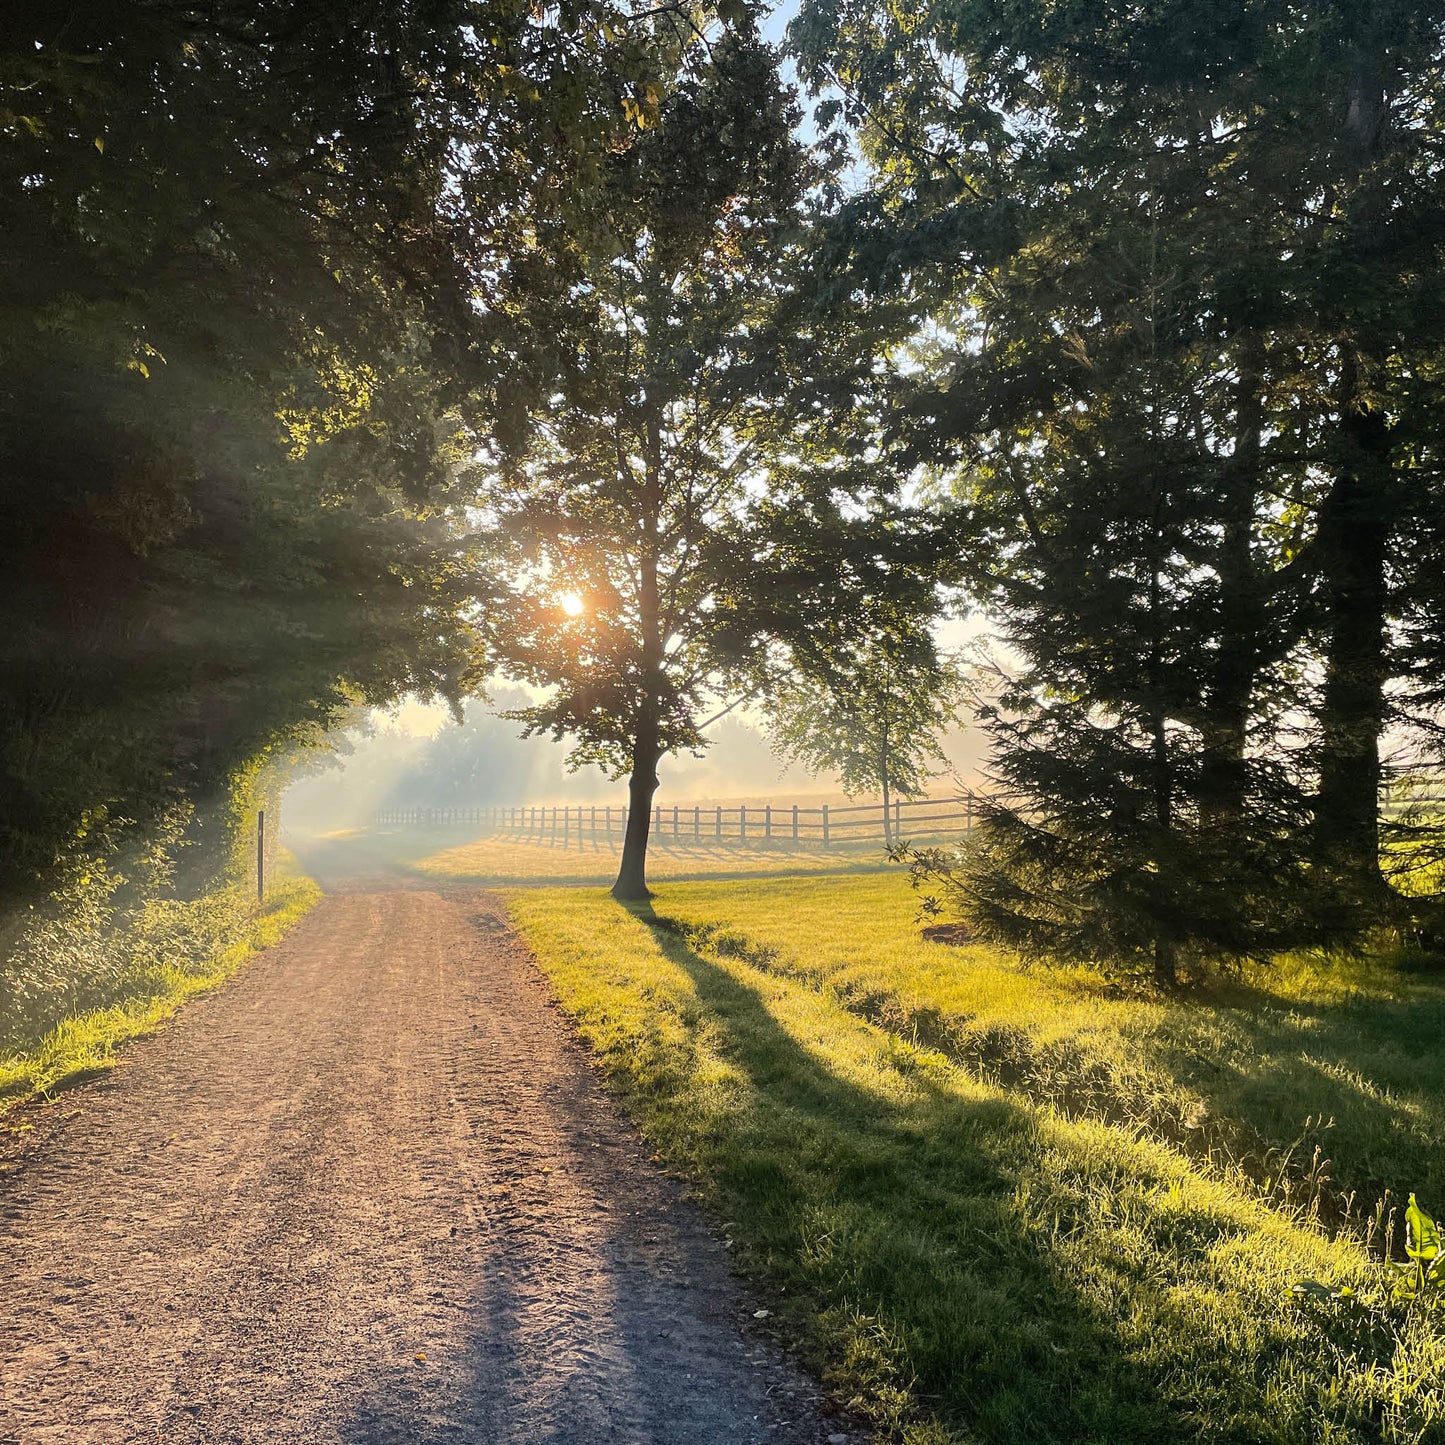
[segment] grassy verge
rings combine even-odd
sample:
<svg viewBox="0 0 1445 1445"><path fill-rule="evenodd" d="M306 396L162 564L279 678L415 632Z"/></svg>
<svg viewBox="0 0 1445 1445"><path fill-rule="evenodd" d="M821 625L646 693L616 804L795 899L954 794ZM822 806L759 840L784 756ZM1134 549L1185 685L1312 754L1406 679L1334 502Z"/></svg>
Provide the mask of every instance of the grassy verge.
<svg viewBox="0 0 1445 1445"><path fill-rule="evenodd" d="M293 874L277 879L262 912L241 911L239 924L225 930L218 950L201 957L184 957L185 950L170 951L164 947L138 949L133 963L115 978L110 990L112 1002L65 1019L31 1044L0 1053L0 1116L23 1101L80 1082L113 1066L123 1043L152 1033L186 1001L225 982L257 951L272 945L320 899L320 890L310 879Z"/></svg>
<svg viewBox="0 0 1445 1445"><path fill-rule="evenodd" d="M1445 1332L1439 1312L1390 1300L1377 1252L1387 1222L1360 1199L1385 1185L1445 1204L1445 1071L1438 1065L1445 987L1352 969L1279 968L1188 1003L1119 996L1086 975L1025 972L995 954L922 942L903 880L888 876L665 886L651 911L627 911L594 892L529 890L511 895L514 915L555 988L651 1142L711 1198L742 1266L774 1294L776 1311L838 1392L893 1436L913 1442L1412 1442L1445 1440ZM1290 1287L1310 1279L1355 1288L1359 1303L1299 1299Z"/></svg>

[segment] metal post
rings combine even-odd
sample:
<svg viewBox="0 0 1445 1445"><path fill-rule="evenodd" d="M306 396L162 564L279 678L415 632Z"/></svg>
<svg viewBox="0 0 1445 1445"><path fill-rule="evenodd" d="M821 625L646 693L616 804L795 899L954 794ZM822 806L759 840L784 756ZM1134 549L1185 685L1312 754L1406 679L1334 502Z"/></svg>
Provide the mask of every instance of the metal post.
<svg viewBox="0 0 1445 1445"><path fill-rule="evenodd" d="M257 896L258 902L264 902L265 890L265 814L264 810L258 810L257 821Z"/></svg>

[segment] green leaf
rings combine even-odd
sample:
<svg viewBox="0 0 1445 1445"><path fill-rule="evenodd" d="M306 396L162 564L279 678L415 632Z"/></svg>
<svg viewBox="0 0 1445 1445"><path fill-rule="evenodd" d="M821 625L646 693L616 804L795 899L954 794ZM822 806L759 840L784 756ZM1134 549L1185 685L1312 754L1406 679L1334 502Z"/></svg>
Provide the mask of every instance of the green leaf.
<svg viewBox="0 0 1445 1445"><path fill-rule="evenodd" d="M1406 1250L1411 1258L1419 1261L1436 1259L1440 1252L1440 1238L1436 1222L1418 1206L1415 1194L1411 1192L1406 1213Z"/></svg>

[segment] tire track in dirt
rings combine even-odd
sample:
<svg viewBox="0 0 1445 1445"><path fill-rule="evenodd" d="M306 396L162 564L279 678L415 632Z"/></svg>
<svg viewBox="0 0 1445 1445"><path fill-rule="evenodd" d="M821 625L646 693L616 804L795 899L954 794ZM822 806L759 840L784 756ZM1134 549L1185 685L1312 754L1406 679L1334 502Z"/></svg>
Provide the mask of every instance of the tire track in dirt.
<svg viewBox="0 0 1445 1445"><path fill-rule="evenodd" d="M28 1114L34 1128L0 1145L0 1434L2 1445L226 1445L402 1445L592 1445L597 1442L697 1445L860 1438L824 1413L817 1389L745 1325L749 1305L727 1273L725 1254L672 1182L657 1172L599 1087L493 897L410 891L335 894L220 993L191 1005L162 1033L133 1047L112 1077Z"/></svg>

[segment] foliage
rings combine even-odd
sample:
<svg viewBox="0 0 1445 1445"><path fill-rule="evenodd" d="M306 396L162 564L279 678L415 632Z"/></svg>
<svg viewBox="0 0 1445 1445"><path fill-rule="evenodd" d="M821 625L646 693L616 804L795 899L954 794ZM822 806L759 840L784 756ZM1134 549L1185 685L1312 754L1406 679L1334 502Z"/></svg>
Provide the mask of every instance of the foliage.
<svg viewBox="0 0 1445 1445"><path fill-rule="evenodd" d="M1408 1264L1395 1265L1396 1279L1394 1293L1397 1299L1412 1300L1428 1299L1438 1301L1445 1297L1445 1276L1442 1271L1440 1236L1436 1222L1418 1204L1415 1194L1410 1193L1406 1212L1406 1249Z"/></svg>
<svg viewBox="0 0 1445 1445"><path fill-rule="evenodd" d="M9 622L0 713L0 911L44 898L62 874L117 849L135 850L179 812L202 820L246 761L406 689L456 697L470 681L472 645L461 618L474 589L454 526L464 454L455 414L463 399L503 410L498 378L517 372L515 336L486 305L485 271L538 262L543 229L559 247L563 212L584 231L584 194L654 66L649 38L606 3L569 3L540 15L530 4L424 0L354 12L314 1L233 0L198 8L108 1L83 7L43 3L14 12L0 30L0 182L8 202L0 259L0 440L9 479L0 519L0 604Z"/></svg>
<svg viewBox="0 0 1445 1445"><path fill-rule="evenodd" d="M186 995L201 980L219 977L251 947L244 940L268 936L268 917L316 894L294 880L281 880L267 892L280 894L258 912L256 896L256 814L264 808L272 821L267 836L267 875L278 879L281 857L277 837L283 768L251 766L234 776L222 801L200 817L192 804L177 803L163 829L135 848L74 859L50 895L10 914L0 941L0 1048L19 1055L17 1078L32 1078L25 1059L70 1057L71 1045L82 1034L95 1043L108 1035L76 1021L118 1007L119 1028L139 1009L149 1017L158 1000ZM62 1047L45 1041L50 1035L70 1041Z"/></svg>
<svg viewBox="0 0 1445 1445"><path fill-rule="evenodd" d="M840 628L830 645L811 635L804 665L783 680L767 701L768 738L781 758L805 762L812 770L835 773L849 796L879 791L883 796L885 835L891 842L891 798L924 794L933 775L929 763L945 761L940 733L956 719L964 695L954 659L940 658L926 629L906 622L904 627L861 632Z"/></svg>
<svg viewBox="0 0 1445 1445"><path fill-rule="evenodd" d="M1415 548L1439 496L1432 450L1440 329L1433 291L1445 229L1434 187L1441 31L1438 5L1206 7L1172 3L984 6L946 1L917 15L862 1L805 6L791 33L825 125L851 125L869 172L869 191L840 213L833 234L847 283L910 295L933 315L901 431L969 511L971 586L989 604L1018 663L991 718L1002 799L987 821L995 866L978 865L978 910L1034 952L1150 954L1163 982L1186 960L1267 953L1287 937L1353 940L1393 906L1378 879L1379 743L1407 677L1426 685L1427 615L1439 575Z"/></svg>

